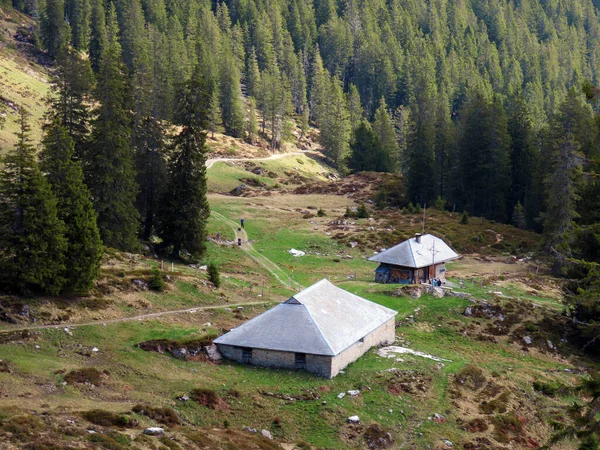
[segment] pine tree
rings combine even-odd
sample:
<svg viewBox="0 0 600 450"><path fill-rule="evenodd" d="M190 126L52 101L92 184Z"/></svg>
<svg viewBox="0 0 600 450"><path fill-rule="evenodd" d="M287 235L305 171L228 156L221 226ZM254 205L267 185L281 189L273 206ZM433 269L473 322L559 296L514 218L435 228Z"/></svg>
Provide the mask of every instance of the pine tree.
<svg viewBox="0 0 600 450"><path fill-rule="evenodd" d="M312 68L312 73L310 95L310 106L311 118L318 126L322 125L320 123L324 116L324 109L328 101L328 92L330 83L329 74L325 71L318 47L316 47Z"/></svg>
<svg viewBox="0 0 600 450"><path fill-rule="evenodd" d="M57 60L57 67L52 78L52 86L55 93L49 100L49 121L53 122L57 118L65 128L75 143L75 159L82 159L89 132L89 123L90 119L89 106L91 99L91 92L93 88L93 74L88 60L81 57L79 53L69 49Z"/></svg>
<svg viewBox="0 0 600 450"><path fill-rule="evenodd" d="M361 102L359 93L355 85L351 84L348 91L347 96L347 101L351 131L353 132L361 123L362 118L364 113Z"/></svg>
<svg viewBox="0 0 600 450"><path fill-rule="evenodd" d="M133 152L131 145L131 125L130 114L127 108L127 81L124 67L121 61L121 49L118 39L115 7L109 7L107 27L107 45L102 55L96 91L98 103L89 150L86 155L84 169L86 183L91 191L94 207L98 215L98 225L104 245L124 250L134 249L137 245L137 235L139 215L134 205L138 189L135 180Z"/></svg>
<svg viewBox="0 0 600 450"><path fill-rule="evenodd" d="M12 290L22 293L27 293L32 290L40 290L51 295L56 295L62 290L64 283L66 240L64 236L65 227L57 214L57 202L48 183L42 175L35 157L35 152L29 136L30 132L26 111L20 110L18 141L15 149L5 156L0 174L0 284L3 290Z"/></svg>
<svg viewBox="0 0 600 450"><path fill-rule="evenodd" d="M382 151L381 144L378 137L367 120L363 119L358 127L354 130L353 137L350 147L351 152L348 162L348 168L354 172L367 171L376 171L377 160L381 155Z"/></svg>
<svg viewBox="0 0 600 450"><path fill-rule="evenodd" d="M46 177L57 200L57 216L65 224L65 237L67 241L67 247L65 253L65 287L80 293L86 293L93 286L93 282L97 277L103 250L99 232L96 222L97 217L92 205L89 192L83 181L83 175L80 163L73 160L74 152L74 142L59 121L55 119L46 131L43 143L43 147L40 157L40 166Z"/></svg>
<svg viewBox="0 0 600 450"><path fill-rule="evenodd" d="M240 80L240 74L234 58L228 51L221 56L220 81L219 85L220 99L224 127L226 132L234 137L242 137L244 130L244 116L242 106L242 96Z"/></svg>
<svg viewBox="0 0 600 450"><path fill-rule="evenodd" d="M40 27L42 40L44 47L52 58L56 58L66 49L68 41L70 38L70 31L65 19L65 15L64 0L47 0L41 20Z"/></svg>
<svg viewBox="0 0 600 450"><path fill-rule="evenodd" d="M248 117L246 123L246 140L251 144L255 144L257 139L258 131L258 127L256 107L256 101L252 96L248 100L248 107L249 105L248 113Z"/></svg>
<svg viewBox="0 0 600 450"><path fill-rule="evenodd" d="M206 130L208 123L208 107L212 88L210 80L205 80L197 68L190 81L186 83L179 95L176 122L183 128L174 140L174 144L168 167L169 179L160 210L159 233L165 247L175 257L180 258L188 255L194 261L200 260L206 249L206 224L210 211L206 195Z"/></svg>
<svg viewBox="0 0 600 450"><path fill-rule="evenodd" d="M89 45L90 25L90 4L89 0L67 0L67 15L72 32L71 42L74 48L81 51L86 51Z"/></svg>
<svg viewBox="0 0 600 450"><path fill-rule="evenodd" d="M521 229L525 229L527 228L526 219L523 207L521 203L519 202L518 201L514 208L512 218L512 224L516 227Z"/></svg>
<svg viewBox="0 0 600 450"><path fill-rule="evenodd" d="M251 49L250 53L247 60L246 77L246 93L248 97L258 97L261 83L260 76L260 72L254 49Z"/></svg>
<svg viewBox="0 0 600 450"><path fill-rule="evenodd" d="M215 87L211 96L209 107L208 124L209 122L208 128L211 133L211 138L214 138L214 134L217 130L222 124L222 114L220 106L220 97L219 90Z"/></svg>
<svg viewBox="0 0 600 450"><path fill-rule="evenodd" d="M373 130L380 142L382 154L381 155L380 170L388 172L396 172L399 155L399 150L391 117L388 112L387 105L383 97L380 101L380 105L376 111L373 124Z"/></svg>
<svg viewBox="0 0 600 450"><path fill-rule="evenodd" d="M572 256L572 249L574 221L579 217L576 207L576 203L580 198L577 185L581 176L581 169L584 159L581 148L587 143L582 141L585 137L584 130L589 121L591 116L576 91L571 89L560 108L551 125L550 138L551 151L550 156L550 170L545 180L546 192L546 210L543 216L544 232L549 250L554 258L553 272L558 275L562 274L567 259Z"/></svg>
<svg viewBox="0 0 600 450"><path fill-rule="evenodd" d="M106 14L103 0L91 0L90 32L89 45L89 55L91 66L95 73L99 71L100 65L101 57L107 44L106 19Z"/></svg>
<svg viewBox="0 0 600 450"><path fill-rule="evenodd" d="M350 126L346 102L346 99L343 93L341 83L336 76L332 76L329 81L327 98L327 102L323 107L323 112L320 118L321 126L320 142L324 149L325 155L330 158L336 167L341 167L343 162L347 155L349 147L350 135Z"/></svg>

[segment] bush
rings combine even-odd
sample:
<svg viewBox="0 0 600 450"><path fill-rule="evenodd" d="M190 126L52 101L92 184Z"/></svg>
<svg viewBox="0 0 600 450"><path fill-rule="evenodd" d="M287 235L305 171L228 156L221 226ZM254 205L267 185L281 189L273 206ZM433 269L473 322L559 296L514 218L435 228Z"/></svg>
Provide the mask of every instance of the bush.
<svg viewBox="0 0 600 450"><path fill-rule="evenodd" d="M94 368L83 368L85 369L74 370L70 372L65 375L64 380L69 383L78 383L82 384L89 383L95 385L101 384L102 380L102 373Z"/></svg>
<svg viewBox="0 0 600 450"><path fill-rule="evenodd" d="M363 203L361 203L357 210L357 217L360 218L367 218L369 217L369 213L367 208L365 204Z"/></svg>
<svg viewBox="0 0 600 450"><path fill-rule="evenodd" d="M441 196L438 196L438 197L435 201L434 205L435 209L440 210L438 211L443 211L445 210L446 202Z"/></svg>
<svg viewBox="0 0 600 450"><path fill-rule="evenodd" d="M317 216L320 217L325 217L326 215L325 211L321 208L317 211Z"/></svg>
<svg viewBox="0 0 600 450"><path fill-rule="evenodd" d="M537 381L533 383L533 387L535 391L540 392L545 395L551 397L555 396L559 390L560 387L558 385L548 384L541 382Z"/></svg>
<svg viewBox="0 0 600 450"><path fill-rule="evenodd" d="M469 223L469 215L467 211L463 211L461 218L459 223L464 225Z"/></svg>
<svg viewBox="0 0 600 450"><path fill-rule="evenodd" d="M216 288L219 288L221 285L220 273L218 265L214 263L209 263L207 269L208 277L210 282L214 284Z"/></svg>
<svg viewBox="0 0 600 450"><path fill-rule="evenodd" d="M214 391L207 389L194 389L191 393L190 398L200 404L200 405L208 407L212 409L215 409L219 399L218 395Z"/></svg>
<svg viewBox="0 0 600 450"><path fill-rule="evenodd" d="M149 288L155 291L163 291L166 285L166 284L159 269L154 267L151 271L151 277L149 281Z"/></svg>
<svg viewBox="0 0 600 450"><path fill-rule="evenodd" d="M181 424L181 420L176 412L172 408L168 407L160 408L156 408L139 404L132 408L132 412L138 414L143 415L161 424L172 426Z"/></svg>
<svg viewBox="0 0 600 450"><path fill-rule="evenodd" d="M87 411L82 413L82 417L86 420L94 424L107 427L114 426L124 428L137 426L138 422L130 417L125 415L121 415L108 411L97 409Z"/></svg>

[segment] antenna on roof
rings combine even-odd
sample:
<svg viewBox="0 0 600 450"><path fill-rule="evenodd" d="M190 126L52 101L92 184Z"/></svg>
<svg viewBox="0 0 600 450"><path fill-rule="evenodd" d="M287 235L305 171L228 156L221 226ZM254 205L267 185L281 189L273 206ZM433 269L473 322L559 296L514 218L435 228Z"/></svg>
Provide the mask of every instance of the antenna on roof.
<svg viewBox="0 0 600 450"><path fill-rule="evenodd" d="M425 202L423 212L422 229L422 235L426 234L425 233L425 229L426 213L426 208L427 206Z"/></svg>

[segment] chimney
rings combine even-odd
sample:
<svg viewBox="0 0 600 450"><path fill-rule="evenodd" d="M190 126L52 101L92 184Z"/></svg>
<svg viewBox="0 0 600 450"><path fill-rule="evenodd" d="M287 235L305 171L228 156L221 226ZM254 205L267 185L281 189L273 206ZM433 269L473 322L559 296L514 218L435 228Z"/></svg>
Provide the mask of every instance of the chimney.
<svg viewBox="0 0 600 450"><path fill-rule="evenodd" d="M422 237L421 233L417 233L416 232L415 237L416 242L420 244L421 242L421 235Z"/></svg>

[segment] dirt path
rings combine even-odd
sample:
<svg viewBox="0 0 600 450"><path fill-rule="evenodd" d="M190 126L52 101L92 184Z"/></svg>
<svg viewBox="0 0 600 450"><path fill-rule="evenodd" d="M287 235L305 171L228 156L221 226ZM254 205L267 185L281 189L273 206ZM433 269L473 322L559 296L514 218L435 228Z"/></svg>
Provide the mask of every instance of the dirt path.
<svg viewBox="0 0 600 450"><path fill-rule="evenodd" d="M286 157L294 155L300 155L306 153L301 151L285 153L280 153L274 154L268 157L256 158L217 158L207 159L206 164L206 168L208 169L212 168L213 165L218 162L244 161L263 161L280 159Z"/></svg>
<svg viewBox="0 0 600 450"><path fill-rule="evenodd" d="M240 228L237 223L219 213L213 211L212 214L228 224L235 231L235 240L242 239L242 250L246 251L251 258L263 267L277 279L279 283L288 288L293 289L305 289L302 285L295 281L288 275L286 271L256 250L250 242L246 230Z"/></svg>
<svg viewBox="0 0 600 450"><path fill-rule="evenodd" d="M100 320L82 323L66 323L47 325L16 326L12 328L0 330L0 333L9 333L22 331L50 329L55 328L73 328L85 326L89 326L109 324L134 321L140 321L170 315L188 313L194 313L202 311L225 308L236 308L242 306L262 305L272 303L268 301L261 301L259 302L251 302L235 304L226 304L205 306L176 310L165 311L134 316L116 319Z"/></svg>

